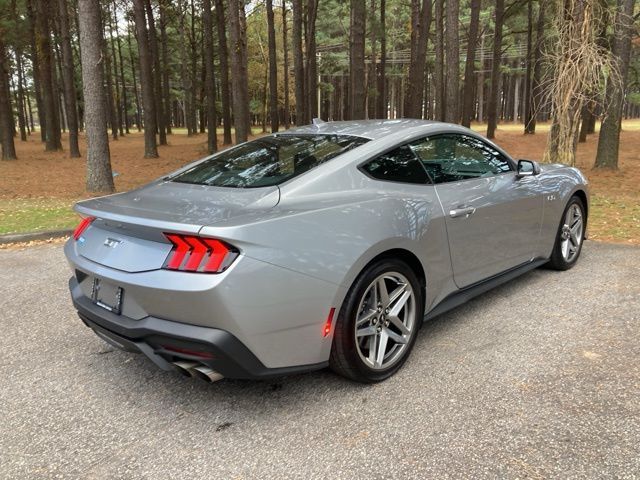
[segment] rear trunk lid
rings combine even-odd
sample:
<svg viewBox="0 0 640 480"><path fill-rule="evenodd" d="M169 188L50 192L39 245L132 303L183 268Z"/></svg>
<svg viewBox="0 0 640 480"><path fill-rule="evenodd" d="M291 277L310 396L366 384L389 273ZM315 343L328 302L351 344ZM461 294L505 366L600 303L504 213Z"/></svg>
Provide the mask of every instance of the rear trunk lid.
<svg viewBox="0 0 640 480"><path fill-rule="evenodd" d="M147 271L161 268L173 246L164 236L164 232L197 234L202 227L220 223L258 210L269 210L278 204L280 196L277 186L251 189L212 187L165 181L159 181L134 191L89 200L78 203L75 208L81 215L97 217L77 242L78 253L89 260L111 268L129 272Z"/></svg>

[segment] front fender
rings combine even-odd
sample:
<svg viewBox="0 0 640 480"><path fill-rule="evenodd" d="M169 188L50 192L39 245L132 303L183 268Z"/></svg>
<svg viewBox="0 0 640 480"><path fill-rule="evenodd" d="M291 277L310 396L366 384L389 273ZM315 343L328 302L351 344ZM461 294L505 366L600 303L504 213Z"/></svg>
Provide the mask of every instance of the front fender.
<svg viewBox="0 0 640 480"><path fill-rule="evenodd" d="M569 200L576 194L581 195L586 203L585 207L588 213L590 197L587 178L577 168L560 165L545 165L540 176L540 185L542 190L544 203L543 214L543 220L541 230L541 242L539 256L547 258L551 255L562 215Z"/></svg>

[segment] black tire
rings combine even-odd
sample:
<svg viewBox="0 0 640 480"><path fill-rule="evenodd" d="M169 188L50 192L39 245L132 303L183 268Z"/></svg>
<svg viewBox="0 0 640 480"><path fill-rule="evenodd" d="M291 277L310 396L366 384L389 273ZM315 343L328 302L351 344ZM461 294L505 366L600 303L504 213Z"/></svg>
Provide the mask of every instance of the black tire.
<svg viewBox="0 0 640 480"><path fill-rule="evenodd" d="M420 327L423 321L424 306L423 289L414 272L407 264L397 259L385 258L370 264L357 278L348 293L339 312L336 323L329 363L332 370L338 374L355 381L366 383L373 383L383 381L397 372L402 366L408 357L413 347ZM356 344L355 323L361 301L372 282L381 275L390 272L397 272L404 276L410 284L414 294L415 320L406 346L396 361L386 369L374 369L367 365L359 355Z"/></svg>
<svg viewBox="0 0 640 480"><path fill-rule="evenodd" d="M552 254L547 265L549 268L561 271L565 271L575 266L579 258L584 241L584 230L586 227L586 220L587 220L584 203L578 196L572 196L566 206L562 214L558 227ZM563 230L567 213L574 205L577 205L582 215L583 225L582 237L578 247L577 254L569 261L564 257L562 252Z"/></svg>

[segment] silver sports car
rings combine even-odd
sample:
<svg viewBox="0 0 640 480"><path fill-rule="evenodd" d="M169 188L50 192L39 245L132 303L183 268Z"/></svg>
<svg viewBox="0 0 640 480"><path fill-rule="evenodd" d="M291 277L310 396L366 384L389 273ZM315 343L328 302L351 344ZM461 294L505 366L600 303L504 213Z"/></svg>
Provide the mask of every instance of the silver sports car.
<svg viewBox="0 0 640 480"><path fill-rule="evenodd" d="M561 271L572 267L578 259L586 232L589 199L586 180L579 170L561 165L541 165L529 160L514 161L505 151L472 131L456 125L416 120L321 122L260 138L200 160L134 191L79 202L74 209L84 218L64 249L74 274L69 283L73 302L82 321L106 341L125 350L143 353L162 369L173 369L212 381L221 378L262 378L329 367L346 377L363 382L377 382L394 374L408 358L421 323L525 272L545 264Z"/></svg>

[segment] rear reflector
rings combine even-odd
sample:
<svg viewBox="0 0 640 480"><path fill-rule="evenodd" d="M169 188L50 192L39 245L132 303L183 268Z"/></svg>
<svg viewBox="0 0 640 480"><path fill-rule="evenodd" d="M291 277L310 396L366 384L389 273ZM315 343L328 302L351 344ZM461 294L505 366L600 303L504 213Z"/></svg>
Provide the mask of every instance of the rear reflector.
<svg viewBox="0 0 640 480"><path fill-rule="evenodd" d="M95 217L89 216L84 218L83 218L79 224L76 228L73 233L73 237L76 241L80 238L82 234L87 228L95 219Z"/></svg>
<svg viewBox="0 0 640 480"><path fill-rule="evenodd" d="M333 306L330 310L329 314L325 323L323 331L323 337L327 337L330 334L333 321L335 313L335 309Z"/></svg>
<svg viewBox="0 0 640 480"><path fill-rule="evenodd" d="M166 238L174 245L163 267L167 269L192 272L209 273L219 273L225 270L235 259L238 255L238 251L233 247L220 240L189 235L173 234L165 233Z"/></svg>

